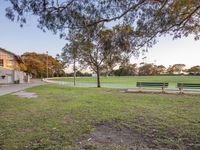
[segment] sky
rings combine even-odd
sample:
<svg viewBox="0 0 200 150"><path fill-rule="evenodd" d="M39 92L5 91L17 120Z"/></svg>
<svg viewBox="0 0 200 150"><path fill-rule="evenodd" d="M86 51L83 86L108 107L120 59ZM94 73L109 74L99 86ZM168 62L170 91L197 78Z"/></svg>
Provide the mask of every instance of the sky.
<svg viewBox="0 0 200 150"><path fill-rule="evenodd" d="M19 55L23 54L25 52L29 52L46 53L47 50L51 56L56 56L56 54L60 54L62 49L65 45L66 41L62 39L60 39L58 35L54 35L51 31L44 32L37 27L37 22L35 17L28 16L27 23L22 29L17 22L13 22L9 20L5 17L5 4L7 3L1 1L0 8L0 47L13 52ZM192 36L185 38L173 40L171 36L165 36L167 37L162 37L158 39L159 42L151 48L149 50L145 55L140 55L140 58L131 57L131 63L139 63L143 61L141 58L146 57L146 63L154 63L158 65L163 65L167 67L174 64L179 63L187 64L186 65L187 68L197 65L200 65L200 40L196 42Z"/></svg>

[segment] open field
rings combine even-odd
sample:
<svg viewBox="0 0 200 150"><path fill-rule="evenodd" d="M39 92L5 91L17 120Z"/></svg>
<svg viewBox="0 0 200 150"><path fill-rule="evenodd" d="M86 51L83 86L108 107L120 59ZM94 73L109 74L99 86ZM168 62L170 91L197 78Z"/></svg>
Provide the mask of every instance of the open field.
<svg viewBox="0 0 200 150"><path fill-rule="evenodd" d="M24 98L20 98L14 95L0 96L0 149L10 150L11 149L63 149L70 150L83 149L87 150L104 149L120 150L131 149L181 149L196 150L200 149L200 96L179 95L159 94L132 94L124 93L117 89L93 88L78 88L55 85L45 85L28 89L29 92L34 92L39 97L30 99Z"/></svg>
<svg viewBox="0 0 200 150"><path fill-rule="evenodd" d="M189 83L200 83L200 76L163 76L122 76L118 77L101 77L101 83L104 84L111 84L115 86L123 87L128 88L134 87L136 86L136 82L143 82L141 81L148 82L167 82L169 83L169 87L174 88L176 87L176 83L182 83L180 82ZM82 78L78 78L76 79L77 83L88 83L95 84L96 82L96 78L92 77L84 77ZM54 80L58 81L73 82L73 78L56 78L52 80Z"/></svg>

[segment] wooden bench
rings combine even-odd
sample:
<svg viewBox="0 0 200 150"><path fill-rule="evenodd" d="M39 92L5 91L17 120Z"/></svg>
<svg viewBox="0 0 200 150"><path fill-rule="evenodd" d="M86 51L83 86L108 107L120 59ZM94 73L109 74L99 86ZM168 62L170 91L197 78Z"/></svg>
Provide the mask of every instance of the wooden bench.
<svg viewBox="0 0 200 150"><path fill-rule="evenodd" d="M180 93L183 93L183 89L200 89L200 83L177 83L177 88L179 88Z"/></svg>
<svg viewBox="0 0 200 150"><path fill-rule="evenodd" d="M136 86L140 88L141 89L143 87L148 87L152 88L153 87L157 88L161 88L163 93L165 92L165 88L167 88L169 84L168 83L158 82L137 82Z"/></svg>

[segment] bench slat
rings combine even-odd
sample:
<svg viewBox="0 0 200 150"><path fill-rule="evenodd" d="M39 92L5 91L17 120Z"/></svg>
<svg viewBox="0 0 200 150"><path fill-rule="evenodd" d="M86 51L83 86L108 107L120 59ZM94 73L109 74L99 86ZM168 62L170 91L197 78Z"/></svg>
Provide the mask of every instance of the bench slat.
<svg viewBox="0 0 200 150"><path fill-rule="evenodd" d="M155 83L157 82L137 82L137 87L167 87L168 85L168 83L163 83L159 82Z"/></svg>
<svg viewBox="0 0 200 150"><path fill-rule="evenodd" d="M179 83L176 85L181 86L199 86L200 88L200 84L193 84L183 83Z"/></svg>
<svg viewBox="0 0 200 150"><path fill-rule="evenodd" d="M180 88L189 88L187 89L191 88L200 89L200 84L198 83L177 83L177 87Z"/></svg>

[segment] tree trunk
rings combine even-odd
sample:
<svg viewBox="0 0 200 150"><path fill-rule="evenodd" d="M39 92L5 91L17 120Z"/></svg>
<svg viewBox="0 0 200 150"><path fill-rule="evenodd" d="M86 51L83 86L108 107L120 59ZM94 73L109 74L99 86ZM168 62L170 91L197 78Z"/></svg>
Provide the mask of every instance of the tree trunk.
<svg viewBox="0 0 200 150"><path fill-rule="evenodd" d="M76 67L75 63L76 63L74 58L74 64L73 68L74 72L74 87L76 84Z"/></svg>
<svg viewBox="0 0 200 150"><path fill-rule="evenodd" d="M100 88L101 87L100 82L100 74L99 67L97 67L97 73L96 71L97 75L97 87Z"/></svg>

